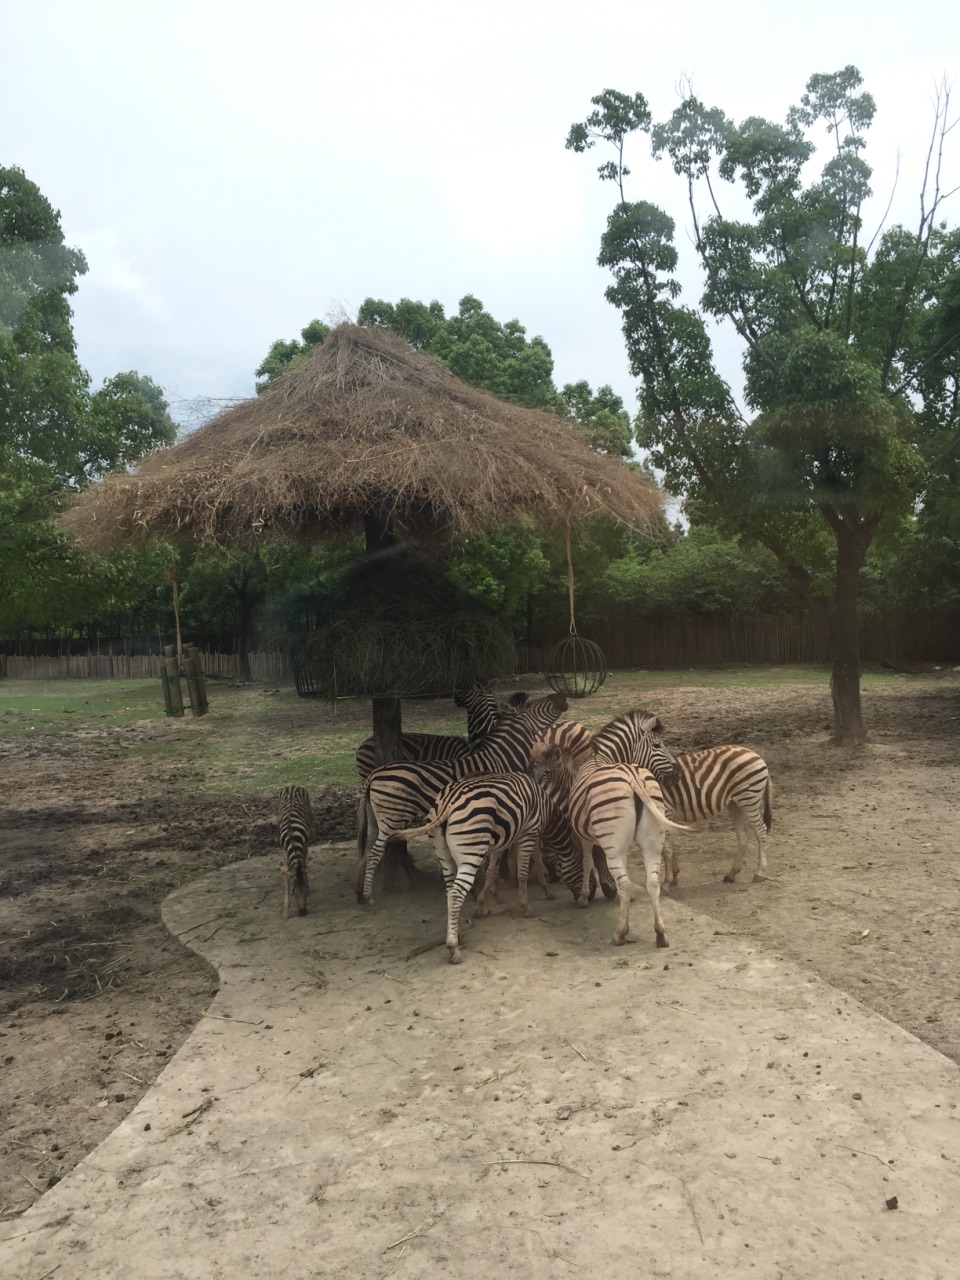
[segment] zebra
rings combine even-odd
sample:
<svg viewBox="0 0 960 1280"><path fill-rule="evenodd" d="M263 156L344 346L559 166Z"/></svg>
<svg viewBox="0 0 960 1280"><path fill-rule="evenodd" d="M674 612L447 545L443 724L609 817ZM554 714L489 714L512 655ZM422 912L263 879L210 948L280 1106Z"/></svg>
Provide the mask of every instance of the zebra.
<svg viewBox="0 0 960 1280"><path fill-rule="evenodd" d="M283 851L280 867L284 885L284 897L283 916L288 919L290 902L291 886L300 917L307 913L308 878L307 874L308 848L312 825L312 812L308 791L302 785L287 785L281 790L279 802L279 836Z"/></svg>
<svg viewBox="0 0 960 1280"><path fill-rule="evenodd" d="M425 814L445 784L473 774L515 772L530 772L532 749L537 736L567 708L567 700L563 694L553 694L528 702L513 715L504 718L493 732L459 759L448 761L403 761L378 767L368 777L358 808L358 872L356 886L358 902L372 904L373 879L388 841ZM375 837L369 842L371 831Z"/></svg>
<svg viewBox="0 0 960 1280"><path fill-rule="evenodd" d="M444 877L447 894L447 945L450 963L460 963L459 922L462 905L485 858L489 863L484 886L478 897L473 919L486 915L485 896L494 888L499 860L508 847L516 846L518 853L518 887L521 913L528 918L533 914L526 894L530 861L538 857L540 843L547 858L555 862L561 879L576 897L582 880L582 851L562 810L536 781L524 772L496 775L470 776L448 783L435 799L424 825L396 833L405 838L431 835Z"/></svg>
<svg viewBox="0 0 960 1280"><path fill-rule="evenodd" d="M528 695L523 692L512 694L503 707L484 682L477 681L468 691L454 691L453 704L467 711L467 738L451 735L419 734L404 734L401 741L401 760L450 760L459 758L468 752L473 744L487 735L493 730L503 714L511 713L525 703ZM370 774L377 765L374 740L371 736L360 744L356 752L356 765L361 785L365 783Z"/></svg>
<svg viewBox="0 0 960 1280"><path fill-rule="evenodd" d="M634 763L648 769L660 781L668 780L677 772L673 758L658 736L663 730L662 723L655 714L640 707L620 714L594 733L591 745L595 755L607 763Z"/></svg>
<svg viewBox="0 0 960 1280"><path fill-rule="evenodd" d="M562 721L551 725L539 739L539 743L546 747L558 746L576 769L590 756L594 735L593 731L574 721Z"/></svg>
<svg viewBox="0 0 960 1280"><path fill-rule="evenodd" d="M675 779L662 781L663 794L670 816L684 823L701 823L712 817L729 816L737 836L738 850L733 865L723 880L732 884L742 868L751 835L755 838L758 848L758 864L753 878L755 883L761 881L767 866L766 839L772 824L772 786L768 767L762 757L748 748L736 745L725 745L676 756L675 761L678 771ZM668 889L676 885L679 873L679 865L668 835L664 848L666 875L663 888Z"/></svg>
<svg viewBox="0 0 960 1280"><path fill-rule="evenodd" d="M558 746L538 748L534 755L534 774L549 783L557 799L565 806L574 831L584 846L583 881L576 905L587 906L590 875L595 871L603 884L603 868L594 846L603 851L608 875L616 882L620 916L612 939L617 946L625 942L629 931L629 906L633 889L627 871L627 857L632 843L638 844L646 871L646 885L653 909L657 947L669 946L659 909L661 860L665 834L670 830L689 830L667 818L660 782L675 777L676 769L671 756L656 734L663 728L655 715L638 708L615 718L593 736L593 756L574 772L569 758Z"/></svg>

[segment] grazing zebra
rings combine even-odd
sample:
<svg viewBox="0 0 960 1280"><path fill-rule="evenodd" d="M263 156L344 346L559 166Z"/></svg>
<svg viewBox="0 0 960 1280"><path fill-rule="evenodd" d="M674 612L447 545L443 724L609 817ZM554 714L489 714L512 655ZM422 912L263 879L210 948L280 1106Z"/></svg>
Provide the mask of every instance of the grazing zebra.
<svg viewBox="0 0 960 1280"><path fill-rule="evenodd" d="M402 760L449 760L458 758L465 754L475 742L489 734L505 713L510 713L525 703L528 695L522 692L511 695L504 707L482 681L477 681L468 691L455 691L453 698L454 704L467 711L467 738L452 735L404 734L401 740ZM362 742L356 751L356 765L361 784L365 782L377 764L373 737Z"/></svg>
<svg viewBox="0 0 960 1280"><path fill-rule="evenodd" d="M668 811L672 817L686 823L702 823L712 817L729 816L737 836L738 850L734 863L724 880L733 883L742 868L751 835L755 838L758 848L758 862L753 882L761 880L767 865L766 848L767 835L772 825L771 782L767 764L757 753L743 746L727 745L676 756L677 773L675 779L662 781L662 789ZM677 884L679 865L668 835L664 848L664 856L667 872L664 887L669 889Z"/></svg>
<svg viewBox="0 0 960 1280"><path fill-rule="evenodd" d="M486 914L485 900L496 881L497 865L504 852L513 845L518 850L518 891L522 915L532 916L527 895L527 885L530 862L538 856L541 843L546 857L555 863L561 878L575 896L579 893L582 876L582 851L573 836L568 819L550 796L527 774L511 773L498 775L470 776L447 784L435 799L424 825L396 833L406 839L430 834L443 872L447 893L447 946L451 963L460 963L459 921L462 905L485 858L489 859L486 881L477 899L474 919Z"/></svg>
<svg viewBox="0 0 960 1280"><path fill-rule="evenodd" d="M288 785L281 790L279 804L279 832L280 842L284 851L281 862L281 872L284 884L284 919L289 916L291 886L298 909L298 914L303 917L307 912L308 879L307 874L308 848L312 826L312 811L308 792L302 785Z"/></svg>
<svg viewBox="0 0 960 1280"><path fill-rule="evenodd" d="M567 708L566 697L560 694L552 695L528 702L513 715L503 718L494 731L459 759L448 761L404 761L378 767L368 777L358 809L358 872L356 888L359 902L372 904L373 879L388 841L422 817L426 813L445 784L466 776L487 773L529 772L531 765L531 754L536 737Z"/></svg>

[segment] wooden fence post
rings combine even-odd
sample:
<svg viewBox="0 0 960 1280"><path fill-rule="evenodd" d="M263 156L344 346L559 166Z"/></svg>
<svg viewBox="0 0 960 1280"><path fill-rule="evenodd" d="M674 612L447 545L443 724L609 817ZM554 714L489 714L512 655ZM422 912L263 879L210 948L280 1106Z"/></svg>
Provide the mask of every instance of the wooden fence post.
<svg viewBox="0 0 960 1280"><path fill-rule="evenodd" d="M183 696L179 676L179 666L176 655L176 646L164 646L164 654L163 665L165 673L166 685L170 701L170 708L166 714L181 718L184 714Z"/></svg>

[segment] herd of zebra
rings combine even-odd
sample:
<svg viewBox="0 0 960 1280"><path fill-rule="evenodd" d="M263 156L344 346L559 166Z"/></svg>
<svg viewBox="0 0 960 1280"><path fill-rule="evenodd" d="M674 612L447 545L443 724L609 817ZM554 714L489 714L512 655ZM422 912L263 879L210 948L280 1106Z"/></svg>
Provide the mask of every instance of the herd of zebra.
<svg viewBox="0 0 960 1280"><path fill-rule="evenodd" d="M362 743L355 756L363 790L358 811L356 893L360 904L373 904L374 877L389 841L430 836L441 866L447 893L447 946L451 963L460 962L460 911L483 866L487 867L473 916L483 916L490 893L496 898L502 858L514 863L521 912L529 917L528 880L532 868L546 894L547 879L562 881L581 908L590 904L598 885L605 897L618 899L619 915L612 941L623 944L630 930L629 911L634 890L626 863L632 846L640 848L658 947L668 946L660 910L660 892L676 885L680 867L669 836L710 818L728 816L736 833L739 849L725 880L731 883L742 869L751 835L758 845L757 880L767 867L766 841L772 820L770 775L763 758L745 746L727 745L675 756L663 745L659 717L640 708L622 713L596 732L560 717L568 706L560 693L534 699L516 693L503 704L481 683L453 699L467 714L467 738L417 734L402 737L402 760L377 767L372 738ZM311 827L310 797L303 786L288 786L281 791L279 816L285 917L293 894L300 915L307 914L307 852Z"/></svg>

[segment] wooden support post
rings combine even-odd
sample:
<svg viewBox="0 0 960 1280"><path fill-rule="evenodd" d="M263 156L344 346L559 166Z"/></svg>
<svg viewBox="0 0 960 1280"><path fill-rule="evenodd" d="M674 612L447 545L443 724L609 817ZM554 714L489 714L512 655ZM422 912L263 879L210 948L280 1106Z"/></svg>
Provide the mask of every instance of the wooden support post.
<svg viewBox="0 0 960 1280"><path fill-rule="evenodd" d="M165 661L161 660L159 672L161 681L165 712L168 717L173 716L174 712L167 671Z"/></svg>
<svg viewBox="0 0 960 1280"><path fill-rule="evenodd" d="M172 710L169 714L181 718L184 714L184 707L182 691L179 676L179 668L175 646L164 646L164 666L166 674L167 686L171 701Z"/></svg>
<svg viewBox="0 0 960 1280"><path fill-rule="evenodd" d="M205 687L205 682L199 650L195 644L186 645L185 656L188 671L192 672L195 687L198 710L196 714L201 716L207 713L209 709L209 704Z"/></svg>

